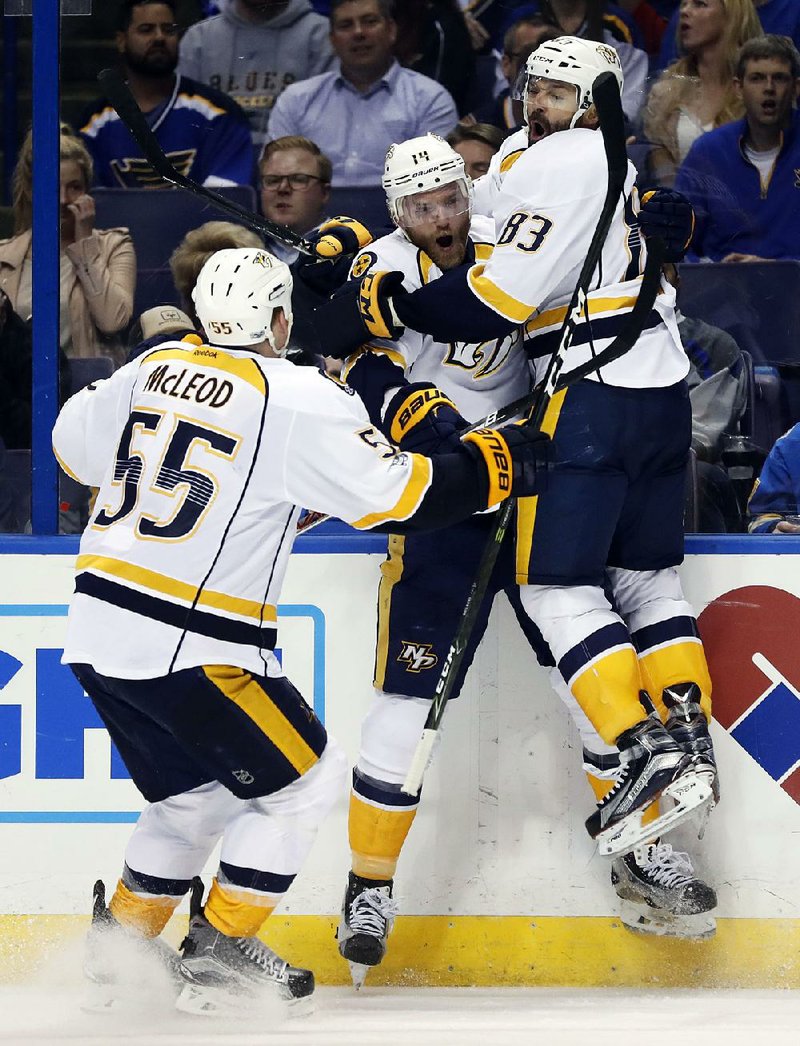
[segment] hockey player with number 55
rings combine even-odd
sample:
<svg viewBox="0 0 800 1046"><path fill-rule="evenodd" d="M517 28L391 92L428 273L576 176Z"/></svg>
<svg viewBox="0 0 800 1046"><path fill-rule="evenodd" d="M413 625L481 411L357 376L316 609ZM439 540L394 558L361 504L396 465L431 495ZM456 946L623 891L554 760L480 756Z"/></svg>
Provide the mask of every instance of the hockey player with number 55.
<svg viewBox="0 0 800 1046"><path fill-rule="evenodd" d="M685 377L689 366L674 321L674 291L665 283L633 349L552 398L543 426L553 439L555 459L545 493L518 507L515 568L523 607L541 631L572 694L604 741L620 750L623 769L587 824L591 835L623 841L622 852L673 826L711 798L717 770L708 730L711 686L702 646L687 616L675 569L683 554L683 485L692 427ZM455 269L411 294L401 288L401 273L374 273L350 294L342 294L321 310L320 324L335 331L334 355L345 355L374 336L400 338L407 326L442 341L500 338L524 324L527 348L540 377L553 351L605 197L607 166L590 88L601 69L619 65L614 51L590 41L564 37L541 45L528 59L524 104L530 147L518 153L504 175L494 202L496 243L490 258ZM637 300L646 253L631 215L635 173L631 164L588 295L588 304L563 360L562 376L602 353L620 331ZM639 823L641 811L663 792L678 800L648 827ZM651 597L626 610L625 574L650 587ZM606 566L623 579L614 609L602 591ZM643 692L656 704L661 716L649 715Z"/></svg>
<svg viewBox="0 0 800 1046"><path fill-rule="evenodd" d="M147 804L127 846L123 873L107 909L98 882L86 969L108 1005L132 989L116 957L119 941L132 941L171 972L179 1009L200 1014L239 1012L272 991L292 1002L312 995L313 974L284 962L257 938L258 932L300 869L321 822L343 786L344 758L317 717L283 673L274 652L280 591L301 505L339 516L358 528L425 529L453 524L508 497L538 490L547 440L526 426L480 431L471 441L435 458L399 452L373 427L351 389L283 359L290 335L292 278L287 266L264 251L247 248L216 252L201 271L192 297L209 344L165 343L67 401L52 435L54 448L66 471L99 490L94 511L82 538L63 654L98 711ZM194 913L179 956L159 940L160 932L221 838L221 861L204 909Z"/></svg>

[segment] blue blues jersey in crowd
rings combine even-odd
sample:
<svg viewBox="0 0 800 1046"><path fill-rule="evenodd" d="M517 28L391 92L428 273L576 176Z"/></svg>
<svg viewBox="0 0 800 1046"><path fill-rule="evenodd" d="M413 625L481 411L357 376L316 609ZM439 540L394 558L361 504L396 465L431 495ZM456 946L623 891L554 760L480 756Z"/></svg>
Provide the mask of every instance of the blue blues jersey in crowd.
<svg viewBox="0 0 800 1046"><path fill-rule="evenodd" d="M254 153L247 120L239 106L223 92L179 75L170 98L144 116L168 158L180 173L206 185L234 185L251 184L253 180ZM94 160L96 185L131 188L162 188L164 183L143 156L141 150L107 98L101 98L86 112L80 132Z"/></svg>

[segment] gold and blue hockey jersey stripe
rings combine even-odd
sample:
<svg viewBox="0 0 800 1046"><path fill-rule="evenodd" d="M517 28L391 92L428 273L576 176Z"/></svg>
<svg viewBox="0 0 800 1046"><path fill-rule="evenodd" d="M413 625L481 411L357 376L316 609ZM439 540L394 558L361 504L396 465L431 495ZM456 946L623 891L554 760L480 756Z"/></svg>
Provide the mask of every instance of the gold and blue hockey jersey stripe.
<svg viewBox="0 0 800 1046"><path fill-rule="evenodd" d="M267 649L274 649L277 633L277 607L199 587L170 576L115 558L96 555L83 555L76 558L76 591L163 623L227 642L254 645Z"/></svg>

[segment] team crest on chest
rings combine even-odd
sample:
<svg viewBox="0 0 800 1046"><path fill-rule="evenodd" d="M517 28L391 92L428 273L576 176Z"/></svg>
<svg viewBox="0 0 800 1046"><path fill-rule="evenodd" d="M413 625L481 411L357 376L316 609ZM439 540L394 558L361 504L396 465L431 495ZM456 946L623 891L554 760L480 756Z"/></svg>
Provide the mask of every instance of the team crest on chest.
<svg viewBox="0 0 800 1046"><path fill-rule="evenodd" d="M459 367L465 370L475 371L472 376L476 381L497 372L506 361L512 349L518 341L518 333L514 332L501 339L477 343L451 342L443 362L448 365Z"/></svg>
<svg viewBox="0 0 800 1046"><path fill-rule="evenodd" d="M421 671L435 667L438 662L438 658L432 651L432 644L424 643L412 643L403 641L401 651L396 661L405 665L407 671L417 673Z"/></svg>

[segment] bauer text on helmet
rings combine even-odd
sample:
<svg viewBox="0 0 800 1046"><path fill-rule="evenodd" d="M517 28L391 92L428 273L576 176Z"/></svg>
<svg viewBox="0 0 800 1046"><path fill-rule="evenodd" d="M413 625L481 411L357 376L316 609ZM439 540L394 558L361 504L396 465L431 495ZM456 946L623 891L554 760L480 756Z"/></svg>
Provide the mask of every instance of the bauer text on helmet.
<svg viewBox="0 0 800 1046"><path fill-rule="evenodd" d="M623 75L618 54L614 48L605 44L570 36L564 36L541 44L528 57L525 69L525 84L524 111L526 123L528 119L528 96L532 83L540 79L557 81L575 86L577 107L568 126L574 127L592 104L592 87L596 78L604 72L611 72L616 77L621 93L623 85Z"/></svg>
<svg viewBox="0 0 800 1046"><path fill-rule="evenodd" d="M463 158L439 135L429 133L391 146L387 151L382 185L386 193L388 209L394 222L401 227L428 220L430 216L427 210L409 206L414 196L451 184L457 186L456 196L448 206L453 215L470 211L472 198L471 183L465 171Z"/></svg>
<svg viewBox="0 0 800 1046"><path fill-rule="evenodd" d="M277 348L272 331L275 310L281 309L290 328L292 319L291 299L292 277L288 266L266 251L253 248L236 248L217 251L203 266L192 294L197 315L211 344L225 346L245 346L268 342L275 353L284 354L288 347L288 334L285 344Z"/></svg>

